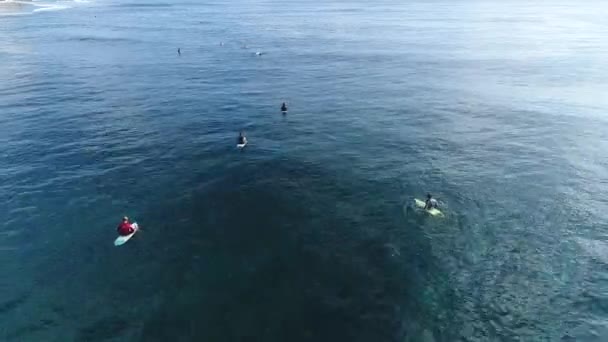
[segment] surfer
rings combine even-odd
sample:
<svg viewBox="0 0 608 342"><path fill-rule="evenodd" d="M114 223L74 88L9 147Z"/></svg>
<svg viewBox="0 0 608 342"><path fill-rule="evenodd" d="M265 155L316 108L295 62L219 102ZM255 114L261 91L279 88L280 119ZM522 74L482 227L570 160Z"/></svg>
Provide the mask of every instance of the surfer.
<svg viewBox="0 0 608 342"><path fill-rule="evenodd" d="M180 49L179 47L177 51L179 56L181 56L181 47Z"/></svg>
<svg viewBox="0 0 608 342"><path fill-rule="evenodd" d="M242 145L246 144L247 142L247 140L244 134L245 133L241 131L239 134L238 141L237 139L237 144Z"/></svg>
<svg viewBox="0 0 608 342"><path fill-rule="evenodd" d="M288 111L287 110L287 107L285 102L283 102L281 107L281 111L284 112Z"/></svg>
<svg viewBox="0 0 608 342"><path fill-rule="evenodd" d="M132 225L129 221L129 218L125 216L122 221L119 225L117 229L119 235L124 236L129 235L135 232L135 231Z"/></svg>
<svg viewBox="0 0 608 342"><path fill-rule="evenodd" d="M427 194L427 199L425 203L425 207L424 209L428 210L434 208L438 208L438 201L432 197L431 193Z"/></svg>

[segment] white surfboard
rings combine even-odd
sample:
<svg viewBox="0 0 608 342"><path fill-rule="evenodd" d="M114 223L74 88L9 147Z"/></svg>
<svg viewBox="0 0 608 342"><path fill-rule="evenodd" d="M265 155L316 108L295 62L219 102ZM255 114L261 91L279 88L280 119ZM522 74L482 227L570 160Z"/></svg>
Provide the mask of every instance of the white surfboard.
<svg viewBox="0 0 608 342"><path fill-rule="evenodd" d="M136 234L138 230L138 225L136 222L132 224L133 229L134 227L134 232L131 234L124 236L120 236L114 241L114 245L116 246L120 246L124 244L129 240L130 240L132 236Z"/></svg>
<svg viewBox="0 0 608 342"><path fill-rule="evenodd" d="M435 216L441 216L443 215L441 211L439 209L435 208L432 208L424 211L428 212L430 215ZM414 199L415 201L415 205L420 208L425 208L426 204L426 202L418 199Z"/></svg>
<svg viewBox="0 0 608 342"><path fill-rule="evenodd" d="M238 149L242 149L247 145L247 141L244 141L246 142L242 144L238 144L236 145Z"/></svg>

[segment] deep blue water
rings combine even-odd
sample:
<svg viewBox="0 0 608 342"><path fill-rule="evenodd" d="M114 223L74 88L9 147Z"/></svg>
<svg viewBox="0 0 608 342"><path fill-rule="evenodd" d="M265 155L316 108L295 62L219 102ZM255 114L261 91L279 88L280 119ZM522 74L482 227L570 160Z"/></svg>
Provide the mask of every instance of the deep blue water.
<svg viewBox="0 0 608 342"><path fill-rule="evenodd" d="M447 1L297 1L165 2L102 0L94 1L0 5L0 341L608 341L608 176L608 6L605 2ZM123 214L134 218L144 228L124 247L114 248L115 227ZM432 218L412 208L412 199L431 191L441 200L445 218ZM246 130L250 144L242 153L234 149L238 130ZM288 101L290 112L283 117L278 110L282 101Z"/></svg>

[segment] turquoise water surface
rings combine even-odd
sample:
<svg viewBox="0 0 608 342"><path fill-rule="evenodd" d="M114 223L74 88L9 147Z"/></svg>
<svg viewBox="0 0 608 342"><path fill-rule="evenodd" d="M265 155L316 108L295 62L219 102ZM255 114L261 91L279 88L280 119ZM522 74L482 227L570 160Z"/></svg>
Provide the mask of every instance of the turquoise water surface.
<svg viewBox="0 0 608 342"><path fill-rule="evenodd" d="M605 195L608 189L608 6L605 2L445 1L234 1L230 2L97 0L0 4L0 341L608 341L608 203ZM143 229L127 245L114 248L115 228L123 214L131 216ZM445 218L430 217L412 207L413 198L423 198L428 191L440 199ZM250 143L242 153L234 148L239 130L245 130ZM283 100L290 106L285 117L278 111Z"/></svg>

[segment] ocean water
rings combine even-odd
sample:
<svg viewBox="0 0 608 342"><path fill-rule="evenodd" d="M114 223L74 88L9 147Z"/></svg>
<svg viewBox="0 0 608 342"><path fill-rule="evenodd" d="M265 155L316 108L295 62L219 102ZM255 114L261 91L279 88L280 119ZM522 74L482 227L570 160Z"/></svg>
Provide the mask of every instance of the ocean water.
<svg viewBox="0 0 608 342"><path fill-rule="evenodd" d="M608 4L602 1L379 1L207 1L98 0L0 3L0 341L604 341L608 340L608 96ZM127 245L114 248L115 226L127 214L144 228ZM428 191L440 199L445 217L433 218L411 207L413 198L423 198ZM237 131L245 130L250 143L243 152L235 150ZM289 113L283 117L278 107L288 101Z"/></svg>

